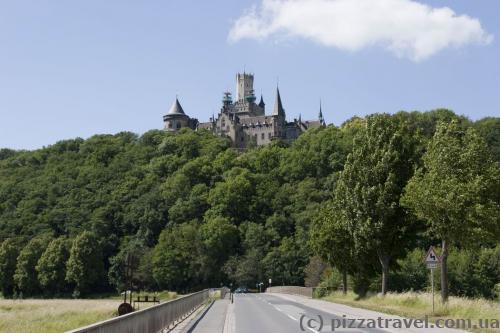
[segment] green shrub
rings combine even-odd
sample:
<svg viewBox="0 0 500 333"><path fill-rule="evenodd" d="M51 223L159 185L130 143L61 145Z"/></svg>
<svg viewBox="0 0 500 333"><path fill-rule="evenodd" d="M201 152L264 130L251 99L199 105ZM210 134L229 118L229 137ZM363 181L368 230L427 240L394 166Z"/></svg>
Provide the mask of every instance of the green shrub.
<svg viewBox="0 0 500 333"><path fill-rule="evenodd" d="M390 278L389 286L392 290L400 292L414 290L424 290L428 284L428 279L429 273L423 261L426 252L421 249L415 249L408 253L406 257L397 261L398 269L394 272Z"/></svg>

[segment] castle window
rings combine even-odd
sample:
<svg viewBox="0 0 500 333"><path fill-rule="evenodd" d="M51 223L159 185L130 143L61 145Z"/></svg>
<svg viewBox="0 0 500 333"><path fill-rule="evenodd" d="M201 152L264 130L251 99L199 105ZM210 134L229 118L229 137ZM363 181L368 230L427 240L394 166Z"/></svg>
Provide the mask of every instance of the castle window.
<svg viewBox="0 0 500 333"><path fill-rule="evenodd" d="M265 138L265 133L261 133L261 139L264 140Z"/></svg>
<svg viewBox="0 0 500 333"><path fill-rule="evenodd" d="M168 128L172 128L172 123L170 122L168 122Z"/></svg>
<svg viewBox="0 0 500 333"><path fill-rule="evenodd" d="M270 131L268 134L268 138L271 139L272 135Z"/></svg>
<svg viewBox="0 0 500 333"><path fill-rule="evenodd" d="M179 123L177 123L177 127L176 125L177 129L179 129L181 128L181 124Z"/></svg>

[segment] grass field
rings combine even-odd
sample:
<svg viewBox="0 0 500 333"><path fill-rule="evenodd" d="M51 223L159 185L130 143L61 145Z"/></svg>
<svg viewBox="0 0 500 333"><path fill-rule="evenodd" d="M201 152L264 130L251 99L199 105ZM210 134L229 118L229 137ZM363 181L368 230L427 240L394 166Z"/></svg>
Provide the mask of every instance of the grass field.
<svg viewBox="0 0 500 333"><path fill-rule="evenodd" d="M38 332L51 333L62 332L99 321L110 318L116 315L117 308L120 303L115 300L63 300L59 299L43 300L10 300L0 299L0 333L33 333Z"/></svg>
<svg viewBox="0 0 500 333"><path fill-rule="evenodd" d="M0 333L58 333L84 326L116 316L118 306L121 302L122 297L118 296L113 296L106 299L87 299L83 300L63 299L34 299L18 300L0 299ZM176 294L165 292L159 294L162 301L174 298ZM141 309L148 306L145 304L141 304Z"/></svg>
<svg viewBox="0 0 500 333"><path fill-rule="evenodd" d="M410 292L402 293L390 293L385 296L379 295L372 295L364 299L357 300L355 293L349 293L345 296L340 292L336 292L323 298L324 300L391 314L412 318L422 318L429 314L430 321L442 318L465 319L470 319L475 323L479 319L495 319L500 321L500 302L484 300L485 299L471 299L455 297L450 297L448 304L444 305L440 302L439 295L435 296L435 311L434 316L431 315L432 305L432 298L431 294ZM471 331L478 332L500 332L500 330L476 330L472 329Z"/></svg>

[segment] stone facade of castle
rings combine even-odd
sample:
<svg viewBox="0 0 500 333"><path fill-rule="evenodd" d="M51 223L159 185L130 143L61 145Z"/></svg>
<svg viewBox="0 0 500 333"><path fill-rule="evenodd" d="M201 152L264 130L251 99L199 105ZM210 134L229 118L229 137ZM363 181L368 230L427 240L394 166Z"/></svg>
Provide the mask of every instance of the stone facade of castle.
<svg viewBox="0 0 500 333"><path fill-rule="evenodd" d="M225 91L220 112L215 116L211 117L208 122L198 122L198 120L187 115L176 98L169 112L163 118L166 131L177 131L182 128L187 127L195 130L206 129L218 135L228 137L232 140L233 147L243 149L251 146L268 144L273 140L278 139L289 141L295 140L300 134L310 128L325 126L325 123L320 105L319 116L317 120L302 121L300 117L291 122L287 121L279 91L277 87L272 113L266 116L266 106L262 97L257 105L253 87L254 75L243 73L236 76L237 85L236 90L236 96L234 102L230 92Z"/></svg>

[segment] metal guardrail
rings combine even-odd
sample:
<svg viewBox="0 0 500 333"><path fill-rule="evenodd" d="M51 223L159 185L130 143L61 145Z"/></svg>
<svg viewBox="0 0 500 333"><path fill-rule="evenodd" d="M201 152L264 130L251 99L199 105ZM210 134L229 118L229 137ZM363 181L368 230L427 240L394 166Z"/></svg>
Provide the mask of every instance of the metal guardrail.
<svg viewBox="0 0 500 333"><path fill-rule="evenodd" d="M291 286L277 286L273 287L268 287L266 290L267 293L279 293L297 295L303 296L311 298L313 297L313 288L309 287Z"/></svg>
<svg viewBox="0 0 500 333"><path fill-rule="evenodd" d="M176 321L184 317L192 312L202 304L209 298L209 288L205 290L147 308L118 317L66 332L67 333L157 333L168 327Z"/></svg>

